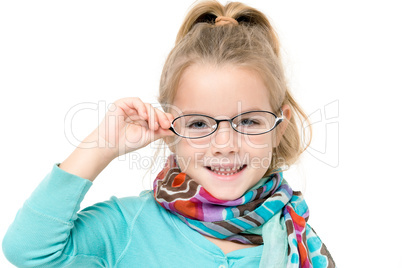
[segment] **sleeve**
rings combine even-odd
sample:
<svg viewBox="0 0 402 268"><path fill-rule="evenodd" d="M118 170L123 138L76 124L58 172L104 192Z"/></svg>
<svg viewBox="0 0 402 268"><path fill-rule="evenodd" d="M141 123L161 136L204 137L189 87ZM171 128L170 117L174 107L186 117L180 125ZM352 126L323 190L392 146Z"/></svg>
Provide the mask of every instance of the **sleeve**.
<svg viewBox="0 0 402 268"><path fill-rule="evenodd" d="M127 223L117 202L112 199L89 207L78 213L80 204L93 182L61 170L56 163L52 170L39 185L25 202L22 208L18 211L14 221L8 229L2 244L4 254L9 261L19 267L99 267L112 266L125 246L126 229ZM113 235L121 234L122 239Z"/></svg>

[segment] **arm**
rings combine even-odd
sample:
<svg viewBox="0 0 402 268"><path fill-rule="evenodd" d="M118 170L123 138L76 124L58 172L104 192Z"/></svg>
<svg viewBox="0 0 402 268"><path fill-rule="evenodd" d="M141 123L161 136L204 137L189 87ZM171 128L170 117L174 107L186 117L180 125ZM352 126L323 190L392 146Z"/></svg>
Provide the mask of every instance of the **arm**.
<svg viewBox="0 0 402 268"><path fill-rule="evenodd" d="M88 180L93 182L95 179L108 164L113 160L114 156L114 152L105 148L100 148L98 140L98 133L99 132L95 131L85 139L73 152L68 158L59 165L60 169L62 169L67 172Z"/></svg>
<svg viewBox="0 0 402 268"><path fill-rule="evenodd" d="M89 181L66 172L54 165L52 170L35 190L19 211L13 223L9 228L3 242L3 250L7 259L18 267L63 267L69 265L73 267L84 267L94 265L105 267L113 266L124 248L128 240L129 224L117 202L111 200L95 204L83 210L77 214L80 204L85 194L93 184Z"/></svg>
<svg viewBox="0 0 402 268"><path fill-rule="evenodd" d="M173 121L173 116L154 108L149 104L144 103L138 98L124 98L115 102L113 108L106 115L104 119L101 123L78 147L64 162L60 164L60 168L68 172L89 180L93 181L97 176L114 158L127 153L144 147L153 141L163 137L174 136L174 133L169 130L171 121Z"/></svg>
<svg viewBox="0 0 402 268"><path fill-rule="evenodd" d="M79 267L94 264L101 266L112 265L125 245L127 222L116 202L110 201L97 204L88 208L77 214L81 202L98 174L117 156L143 147L155 140L172 134L169 130L169 121L167 116L160 111L153 113L158 115L153 121L150 115L153 108L143 103L137 98L129 98L116 101L117 109L108 112L99 127L81 143L68 158L59 166L55 165L52 171L40 184L18 212L14 221L8 230L3 240L3 250L7 258L18 267L61 267L68 265ZM117 120L108 120L113 117Z"/></svg>

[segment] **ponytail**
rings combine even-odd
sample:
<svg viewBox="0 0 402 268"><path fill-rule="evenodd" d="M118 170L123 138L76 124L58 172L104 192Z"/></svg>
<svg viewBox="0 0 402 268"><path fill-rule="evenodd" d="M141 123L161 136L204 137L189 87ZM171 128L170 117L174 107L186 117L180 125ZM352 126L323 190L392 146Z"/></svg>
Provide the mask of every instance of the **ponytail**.
<svg viewBox="0 0 402 268"><path fill-rule="evenodd" d="M176 45L182 40L187 33L198 23L206 23L214 25L217 17L223 16L235 19L240 25L257 25L263 29L267 35L270 44L277 57L279 57L279 50L280 46L278 36L265 15L256 9L239 2L233 2L229 3L225 6L222 6L218 1L210 0L208 1L198 1L194 7L189 12L185 18L183 23L178 32L176 39Z"/></svg>

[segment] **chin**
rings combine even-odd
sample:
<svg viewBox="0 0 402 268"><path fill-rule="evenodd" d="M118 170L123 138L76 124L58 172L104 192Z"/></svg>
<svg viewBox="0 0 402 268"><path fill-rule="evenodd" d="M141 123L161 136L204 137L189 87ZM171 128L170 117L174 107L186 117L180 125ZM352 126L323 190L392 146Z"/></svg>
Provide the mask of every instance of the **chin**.
<svg viewBox="0 0 402 268"><path fill-rule="evenodd" d="M208 191L212 196L220 200L229 201L235 200L241 197L244 193L237 193L233 191Z"/></svg>

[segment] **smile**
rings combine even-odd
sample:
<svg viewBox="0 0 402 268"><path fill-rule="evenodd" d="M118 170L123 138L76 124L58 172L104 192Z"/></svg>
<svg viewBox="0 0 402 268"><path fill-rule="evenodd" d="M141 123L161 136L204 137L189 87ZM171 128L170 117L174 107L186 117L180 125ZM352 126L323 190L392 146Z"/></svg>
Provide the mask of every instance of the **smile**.
<svg viewBox="0 0 402 268"><path fill-rule="evenodd" d="M226 167L216 167L210 166L212 167L207 166L206 168L214 173L218 175L225 176L230 176L238 173L243 170L246 166L247 165L241 165L243 166L238 165L240 166Z"/></svg>

